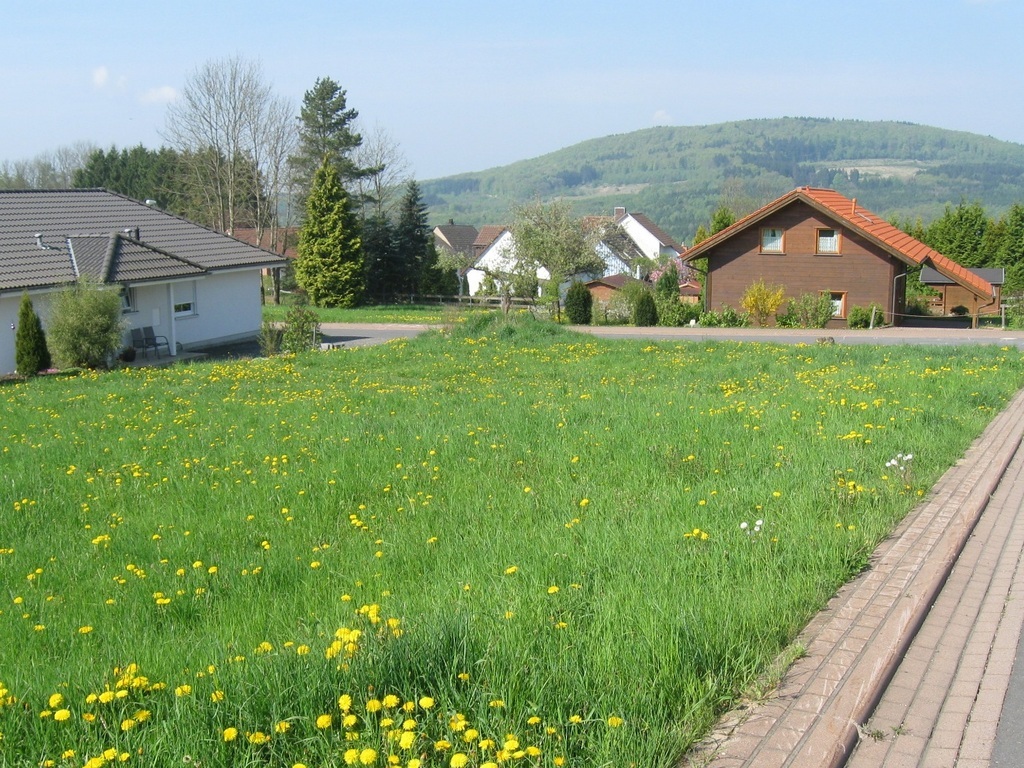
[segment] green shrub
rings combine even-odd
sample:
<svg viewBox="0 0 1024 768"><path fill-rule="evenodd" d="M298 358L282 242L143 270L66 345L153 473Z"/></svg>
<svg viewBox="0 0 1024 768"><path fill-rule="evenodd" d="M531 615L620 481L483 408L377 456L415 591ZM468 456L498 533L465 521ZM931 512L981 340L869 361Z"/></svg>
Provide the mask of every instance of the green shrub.
<svg viewBox="0 0 1024 768"><path fill-rule="evenodd" d="M282 348L284 328L268 320L264 320L261 325L261 329L258 338L259 347L262 355L266 357L270 357L279 354Z"/></svg>
<svg viewBox="0 0 1024 768"><path fill-rule="evenodd" d="M657 325L658 321L658 314L656 304L652 293L645 289L637 298L632 308L632 321L635 326L640 327L647 327Z"/></svg>
<svg viewBox="0 0 1024 768"><path fill-rule="evenodd" d="M22 376L33 376L51 367L51 359L42 325L27 291L23 295L19 311L18 325L16 333L16 369Z"/></svg>
<svg viewBox="0 0 1024 768"><path fill-rule="evenodd" d="M592 322L593 306L593 299L592 295L582 282L575 281L571 284L566 294L565 301L565 311L569 322L578 325L588 325Z"/></svg>
<svg viewBox="0 0 1024 768"><path fill-rule="evenodd" d="M720 312L709 311L700 313L698 320L699 324L704 327L745 327L749 325L749 315L746 313L739 313L733 308L723 305Z"/></svg>
<svg viewBox="0 0 1024 768"><path fill-rule="evenodd" d="M778 327L799 328L824 328L833 317L834 308L829 293L804 293L797 299L789 300L786 311L776 317Z"/></svg>
<svg viewBox="0 0 1024 768"><path fill-rule="evenodd" d="M49 331L50 346L54 357L60 367L82 367L93 368L106 367L121 347L124 331L121 296L116 289L83 278L74 284L59 291L54 297L50 312Z"/></svg>
<svg viewBox="0 0 1024 768"><path fill-rule="evenodd" d="M668 327L673 327L685 324L683 306L678 300L678 293L674 296L661 294L656 291L654 299L657 311L658 321L658 325Z"/></svg>
<svg viewBox="0 0 1024 768"><path fill-rule="evenodd" d="M318 314L310 307L300 304L295 304L288 312L286 316L280 346L282 352L289 353L297 353L310 350L319 346L319 334L320 326Z"/></svg>
<svg viewBox="0 0 1024 768"><path fill-rule="evenodd" d="M876 325L884 324L884 311L880 304L873 303L866 307L854 306L849 311L847 320L849 328L871 328L872 309L875 313L875 321Z"/></svg>

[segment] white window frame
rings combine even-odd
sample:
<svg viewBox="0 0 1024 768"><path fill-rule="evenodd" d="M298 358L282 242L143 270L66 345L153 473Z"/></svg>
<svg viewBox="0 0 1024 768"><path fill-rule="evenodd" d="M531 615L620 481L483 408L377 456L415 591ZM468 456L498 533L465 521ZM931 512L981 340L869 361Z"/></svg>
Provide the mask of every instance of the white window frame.
<svg viewBox="0 0 1024 768"><path fill-rule="evenodd" d="M139 312L135 288L127 285L122 287L120 295L122 307L122 314L130 314Z"/></svg>
<svg viewBox="0 0 1024 768"><path fill-rule="evenodd" d="M760 231L760 252L765 253L780 254L785 252L785 233L783 229L775 227L763 227Z"/></svg>
<svg viewBox="0 0 1024 768"><path fill-rule="evenodd" d="M823 255L837 255L841 253L841 235L840 230L833 228L820 228L816 230L816 253ZM822 237L825 232L831 232L833 236L826 238ZM823 247L823 244L831 243L831 247Z"/></svg>
<svg viewBox="0 0 1024 768"><path fill-rule="evenodd" d="M832 317L836 319L845 319L847 316L847 291L829 291L828 294L832 303L833 309L833 313Z"/></svg>
<svg viewBox="0 0 1024 768"><path fill-rule="evenodd" d="M183 290L181 285L175 287L175 293L173 309L174 318L194 316L197 315L196 292L196 282L187 283L187 288ZM179 291L187 295L188 299L178 295Z"/></svg>

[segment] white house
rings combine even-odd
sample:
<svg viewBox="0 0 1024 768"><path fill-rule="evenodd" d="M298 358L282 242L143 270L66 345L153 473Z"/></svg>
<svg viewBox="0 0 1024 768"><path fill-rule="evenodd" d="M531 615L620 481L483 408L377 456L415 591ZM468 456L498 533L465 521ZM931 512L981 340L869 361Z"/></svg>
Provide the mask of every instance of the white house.
<svg viewBox="0 0 1024 768"><path fill-rule="evenodd" d="M616 208L614 216L586 217L583 222L584 227L591 231L598 229L600 234L595 250L605 264L601 274L580 274L571 277L584 281L614 275L623 274L641 277L648 263L658 263L668 258L675 258L685 250L641 213L627 213L624 208ZM481 228L473 245L476 256L475 266L468 271L466 276L470 295L478 294L488 272L513 272L516 261L514 240L510 230L500 226L487 225ZM538 268L537 277L540 282L551 278L546 269ZM559 289L568 287L568 282Z"/></svg>
<svg viewBox="0 0 1024 768"><path fill-rule="evenodd" d="M655 224L643 213L628 213L624 207L616 207L613 218L615 223L622 228L644 256L656 262L681 255L685 249Z"/></svg>
<svg viewBox="0 0 1024 768"><path fill-rule="evenodd" d="M256 337L261 325L261 269L283 266L285 258L129 198L102 190L0 190L0 374L15 369L15 334L21 295L27 290L46 329L50 295L84 275L121 288L126 328L153 327L156 334L168 338L170 352ZM126 331L126 347L130 342L130 333Z"/></svg>

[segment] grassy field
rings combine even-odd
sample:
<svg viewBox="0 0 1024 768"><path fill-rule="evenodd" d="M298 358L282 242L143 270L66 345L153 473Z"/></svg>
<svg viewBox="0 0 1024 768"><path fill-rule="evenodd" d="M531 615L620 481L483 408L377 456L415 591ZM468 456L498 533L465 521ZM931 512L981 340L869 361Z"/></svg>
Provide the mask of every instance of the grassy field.
<svg viewBox="0 0 1024 768"><path fill-rule="evenodd" d="M727 704L755 680L838 586L864 567L870 553L1024 382L1021 353L1005 349L614 342L575 335L529 319L503 326L477 316L453 330L377 347L244 362L133 370L0 386L0 765L289 766L367 765L436 766L670 766Z"/></svg>
<svg viewBox="0 0 1024 768"><path fill-rule="evenodd" d="M425 305L373 305L348 309L336 308L313 308L322 322L345 323L390 323L435 325L450 321L453 317L465 311L456 306L448 306L439 304ZM273 322L283 322L290 306L287 294L284 303L280 305L266 304L263 308L263 319Z"/></svg>

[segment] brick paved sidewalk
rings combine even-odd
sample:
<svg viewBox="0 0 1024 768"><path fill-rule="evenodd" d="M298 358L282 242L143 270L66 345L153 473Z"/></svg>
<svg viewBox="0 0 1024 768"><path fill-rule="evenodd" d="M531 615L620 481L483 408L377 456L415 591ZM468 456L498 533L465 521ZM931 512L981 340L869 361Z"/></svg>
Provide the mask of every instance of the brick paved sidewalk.
<svg viewBox="0 0 1024 768"><path fill-rule="evenodd" d="M948 765L950 739L930 740L936 726L955 732L956 741L978 751L991 744L1013 657L1022 617L1009 615L1000 623L1002 602L1010 591L1024 531L1010 530L1024 490L1024 448L1019 448L1024 430L1024 391L1001 412L958 463L943 476L927 498L875 552L870 568L842 589L796 640L807 652L791 666L772 697L724 717L712 735L688 755L683 765L713 768L827 768L846 764L861 734L889 731L887 739L862 741L857 766ZM913 639L924 624L919 646L926 657L907 653ZM965 703L971 686L982 693L975 708ZM974 601L974 619L962 612L963 601ZM895 703L881 697L892 678ZM881 705L872 725L862 728L881 698ZM976 524L978 543L966 546ZM897 668L906 652L909 662L898 675ZM993 541L1005 543L1000 553L992 553ZM948 577L949 597L939 595ZM962 552L964 556L960 571L953 568ZM928 749L933 762L919 762ZM931 623L925 623L938 596ZM982 523L986 505L992 513ZM960 766L988 765L961 761Z"/></svg>

